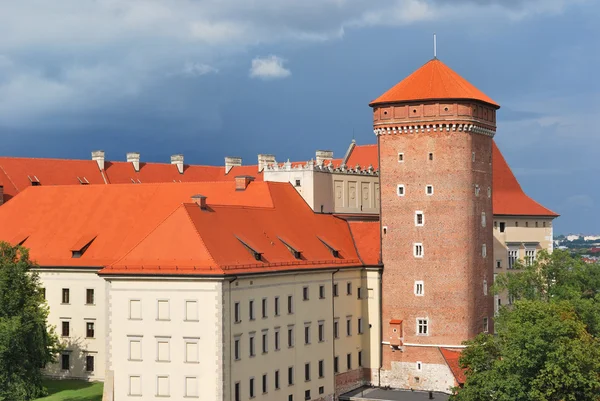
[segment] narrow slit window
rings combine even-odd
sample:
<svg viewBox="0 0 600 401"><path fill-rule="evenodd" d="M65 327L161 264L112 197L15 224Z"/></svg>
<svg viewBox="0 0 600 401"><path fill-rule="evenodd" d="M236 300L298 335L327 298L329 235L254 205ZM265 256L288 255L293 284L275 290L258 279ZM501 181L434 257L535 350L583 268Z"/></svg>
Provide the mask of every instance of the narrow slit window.
<svg viewBox="0 0 600 401"><path fill-rule="evenodd" d="M397 195L400 196L404 196L405 194L405 186L401 184L400 183L397 187Z"/></svg>
<svg viewBox="0 0 600 401"><path fill-rule="evenodd" d="M398 162L400 163L404 162L404 154L402 153L398 153Z"/></svg>

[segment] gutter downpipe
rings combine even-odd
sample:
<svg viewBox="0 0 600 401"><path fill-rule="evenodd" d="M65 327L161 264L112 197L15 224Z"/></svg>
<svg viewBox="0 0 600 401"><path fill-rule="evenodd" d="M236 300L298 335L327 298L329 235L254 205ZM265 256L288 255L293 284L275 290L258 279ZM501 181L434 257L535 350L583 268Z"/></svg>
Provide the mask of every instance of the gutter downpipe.
<svg viewBox="0 0 600 401"><path fill-rule="evenodd" d="M232 330L232 318L233 317L229 316L229 334L230 344L229 367L229 377L230 399L234 401L234 397L232 385L233 385L232 380L232 358L231 351L233 350L232 337L233 339ZM233 279L229 280L229 295L228 293L229 301L229 308L231 312L231 284L239 278L234 275Z"/></svg>
<svg viewBox="0 0 600 401"><path fill-rule="evenodd" d="M331 281L331 288L332 310L332 324L333 322L332 331L332 366L335 361L335 341L336 341L334 328L335 322L335 296L333 291L334 285L334 275L341 270L338 268L336 271L332 272ZM336 398L336 376L335 369L331 369L333 370L333 389L334 401ZM339 287L338 290L339 292Z"/></svg>

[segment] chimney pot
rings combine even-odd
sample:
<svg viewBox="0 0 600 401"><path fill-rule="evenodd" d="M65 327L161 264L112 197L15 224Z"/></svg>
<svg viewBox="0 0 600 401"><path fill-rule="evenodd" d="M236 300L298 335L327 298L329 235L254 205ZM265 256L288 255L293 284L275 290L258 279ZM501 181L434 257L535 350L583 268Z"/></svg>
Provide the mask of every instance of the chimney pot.
<svg viewBox="0 0 600 401"><path fill-rule="evenodd" d="M333 158L333 151L325 150L317 150L316 153L316 162L318 166L323 165L325 161L332 160Z"/></svg>
<svg viewBox="0 0 600 401"><path fill-rule="evenodd" d="M259 173L263 171L269 164L276 164L275 155L269 154L259 154L258 157L258 171Z"/></svg>
<svg viewBox="0 0 600 401"><path fill-rule="evenodd" d="M207 202L206 204L207 197L203 195L199 194L198 194L191 196L192 201L198 205L202 210L206 210L207 208Z"/></svg>
<svg viewBox="0 0 600 401"><path fill-rule="evenodd" d="M127 162L131 162L136 172L139 172L140 166L140 153L136 152L130 152L126 154Z"/></svg>
<svg viewBox="0 0 600 401"><path fill-rule="evenodd" d="M233 167L237 167L242 166L242 158L240 157L225 157L225 174L229 173Z"/></svg>
<svg viewBox="0 0 600 401"><path fill-rule="evenodd" d="M184 170L184 158L183 154L176 154L171 156L171 164L176 165L178 170L180 174L183 174Z"/></svg>
<svg viewBox="0 0 600 401"><path fill-rule="evenodd" d="M255 177L251 176L237 176L235 177L236 191L244 191L252 181L254 181Z"/></svg>
<svg viewBox="0 0 600 401"><path fill-rule="evenodd" d="M106 153L102 150L91 151L91 156L93 161L96 161L100 170L104 170L105 154Z"/></svg>

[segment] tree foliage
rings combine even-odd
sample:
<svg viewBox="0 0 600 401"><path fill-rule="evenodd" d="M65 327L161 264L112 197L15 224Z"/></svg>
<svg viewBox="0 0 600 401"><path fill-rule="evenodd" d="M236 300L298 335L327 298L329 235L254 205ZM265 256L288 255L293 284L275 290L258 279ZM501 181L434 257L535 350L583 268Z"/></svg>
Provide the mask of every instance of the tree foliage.
<svg viewBox="0 0 600 401"><path fill-rule="evenodd" d="M456 401L482 401L486 400L515 401L600 401L600 296L600 265L584 263L565 252L556 251L551 256L543 251L537 261L528 266L519 265L520 271L500 276L496 281L495 291L507 291L516 300L513 305L502 307L495 323L496 335L481 335L467 343L461 359L461 364L466 370L466 383L462 389L458 389L452 399Z"/></svg>
<svg viewBox="0 0 600 401"><path fill-rule="evenodd" d="M41 368L54 361L56 354L59 350L58 339L53 330L47 326L48 308L45 302L37 273L31 270L34 265L30 260L27 249L19 246L15 247L0 241L0 401L16 401L29 400L44 395L44 389L42 382Z"/></svg>

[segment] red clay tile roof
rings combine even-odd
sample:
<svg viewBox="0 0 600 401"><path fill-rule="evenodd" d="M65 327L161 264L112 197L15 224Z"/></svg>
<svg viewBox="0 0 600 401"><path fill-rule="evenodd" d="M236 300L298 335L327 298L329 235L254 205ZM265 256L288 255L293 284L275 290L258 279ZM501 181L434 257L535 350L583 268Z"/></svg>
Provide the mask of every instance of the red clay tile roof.
<svg viewBox="0 0 600 401"><path fill-rule="evenodd" d="M493 175L493 193L492 197L493 203L493 211L494 215L513 215L558 217L559 215L552 211L544 207L525 194L497 146L493 141L492 157Z"/></svg>
<svg viewBox="0 0 600 401"><path fill-rule="evenodd" d="M380 237L379 233L380 225L379 221L349 221L348 223L358 250L360 256L365 265L377 265L381 264L380 259Z"/></svg>
<svg viewBox="0 0 600 401"><path fill-rule="evenodd" d="M424 65L369 104L372 106L378 104L430 100L449 100L468 99L477 100L491 105L497 108L501 107L486 95L439 60L433 59Z"/></svg>
<svg viewBox="0 0 600 401"><path fill-rule="evenodd" d="M461 350L453 350L445 348L439 348L447 364L455 378L458 384L464 384L466 380L465 374L464 370L460 367L459 363L459 359L461 354Z"/></svg>
<svg viewBox="0 0 600 401"><path fill-rule="evenodd" d="M372 165L374 169L379 169L379 162L378 148L377 144L371 144L369 145L356 145L352 150L348 158L347 166L353 168L358 164L363 168L369 167L367 166Z"/></svg>

